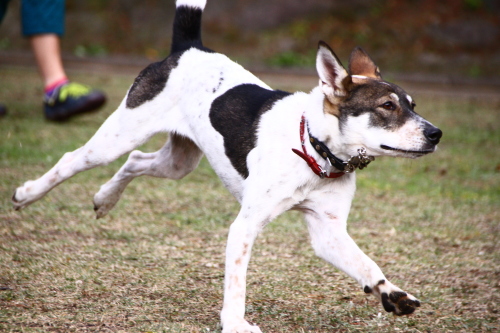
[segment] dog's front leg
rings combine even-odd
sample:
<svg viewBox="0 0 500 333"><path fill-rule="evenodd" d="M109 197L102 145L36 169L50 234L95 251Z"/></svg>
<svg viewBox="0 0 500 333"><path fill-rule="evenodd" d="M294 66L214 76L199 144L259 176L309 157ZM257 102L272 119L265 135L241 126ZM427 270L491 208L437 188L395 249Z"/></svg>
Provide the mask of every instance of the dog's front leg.
<svg viewBox="0 0 500 333"><path fill-rule="evenodd" d="M371 293L381 301L385 310L399 315L412 314L421 303L413 296L406 293L388 281L377 264L366 255L362 251L348 234L346 228L346 222L351 200L349 195L345 196L337 192L335 196L326 196L311 204L305 212L306 217L313 247L317 255L358 281L366 293Z"/></svg>
<svg viewBox="0 0 500 333"><path fill-rule="evenodd" d="M249 324L244 318L245 310L246 286L246 274L253 244L264 223L254 223L243 217L241 211L237 218L230 227L226 250L226 259L224 289L224 300L221 315L222 333L261 333L260 327Z"/></svg>

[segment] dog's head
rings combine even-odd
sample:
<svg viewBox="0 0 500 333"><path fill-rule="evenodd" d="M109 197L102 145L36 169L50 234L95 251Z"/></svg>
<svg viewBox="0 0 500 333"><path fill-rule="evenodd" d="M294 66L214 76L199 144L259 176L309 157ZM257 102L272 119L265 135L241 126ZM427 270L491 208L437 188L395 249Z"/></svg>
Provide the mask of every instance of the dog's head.
<svg viewBox="0 0 500 333"><path fill-rule="evenodd" d="M317 57L316 67L320 78L320 87L324 95L323 108L326 116L338 117L339 123L339 129L342 134L343 142L348 154L355 155L359 147L365 147L369 156L377 156L383 155L416 158L434 151L442 135L441 131L416 113L414 109L416 105L411 96L398 86L383 80L377 67L365 51L360 48L354 49L350 57L348 72L342 65L338 58L326 43L320 41Z"/></svg>

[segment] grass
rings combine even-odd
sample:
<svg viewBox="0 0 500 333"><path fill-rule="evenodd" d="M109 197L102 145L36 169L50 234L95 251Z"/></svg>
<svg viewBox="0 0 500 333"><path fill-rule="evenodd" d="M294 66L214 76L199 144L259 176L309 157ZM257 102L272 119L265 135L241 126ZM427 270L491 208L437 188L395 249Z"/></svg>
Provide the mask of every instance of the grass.
<svg viewBox="0 0 500 333"><path fill-rule="evenodd" d="M0 120L0 332L220 332L218 325L221 305L225 241L228 227L238 211L237 203L222 186L204 159L196 171L179 182L142 177L132 182L115 209L104 219L94 220L92 196L124 162L124 157L108 166L77 175L31 206L19 212L11 210L10 199L13 189L25 181L40 176L54 164L64 152L76 149L87 141L122 98L134 76L115 73L71 73L72 78L105 89L110 99L104 111L76 119L62 125L45 122L41 113L38 77L33 69L0 67L0 101L9 105L9 116ZM412 317L396 317L385 313L376 300L368 295L348 277L314 256L305 227L299 213L287 213L269 225L256 242L248 277L247 318L267 332L493 332L500 330L500 264L499 245L500 162L497 155L500 142L499 101L451 99L414 94L419 112L443 129L444 137L439 152L418 160L379 159L358 174L358 191L350 214L349 231L360 247L378 263L391 281L418 297L423 305ZM153 151L161 146L166 137L154 137L142 150Z"/></svg>

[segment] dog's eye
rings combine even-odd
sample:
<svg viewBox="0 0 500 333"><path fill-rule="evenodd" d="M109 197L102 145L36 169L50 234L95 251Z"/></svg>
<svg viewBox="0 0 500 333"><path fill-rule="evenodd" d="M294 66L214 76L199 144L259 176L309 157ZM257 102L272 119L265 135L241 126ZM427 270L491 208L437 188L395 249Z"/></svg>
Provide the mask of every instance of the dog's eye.
<svg viewBox="0 0 500 333"><path fill-rule="evenodd" d="M396 109L396 107L394 103L390 101L388 101L381 105L383 109L384 108L386 110L392 111Z"/></svg>

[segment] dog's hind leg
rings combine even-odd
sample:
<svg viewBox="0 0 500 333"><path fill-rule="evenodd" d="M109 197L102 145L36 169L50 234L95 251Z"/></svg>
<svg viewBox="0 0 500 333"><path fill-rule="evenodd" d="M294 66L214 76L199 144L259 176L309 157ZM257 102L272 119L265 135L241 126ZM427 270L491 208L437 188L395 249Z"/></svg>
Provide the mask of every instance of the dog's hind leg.
<svg viewBox="0 0 500 333"><path fill-rule="evenodd" d="M153 135L164 130L161 126L163 120L155 110L129 110L123 104L111 115L89 141L82 147L74 151L64 154L54 167L38 179L26 182L23 186L17 188L12 198L14 208L18 210L40 199L54 187L78 173L98 166L105 165L115 160L122 155L129 152L146 141Z"/></svg>
<svg viewBox="0 0 500 333"><path fill-rule="evenodd" d="M102 185L99 191L94 198L94 207L97 218L103 217L113 208L120 198L127 185L136 177L144 175L163 178L176 179L181 179L195 169L198 165L203 154L193 141L185 137L172 133L167 142L159 151L152 153L144 153L140 151L133 151L129 156L128 160L116 174L106 184Z"/></svg>

